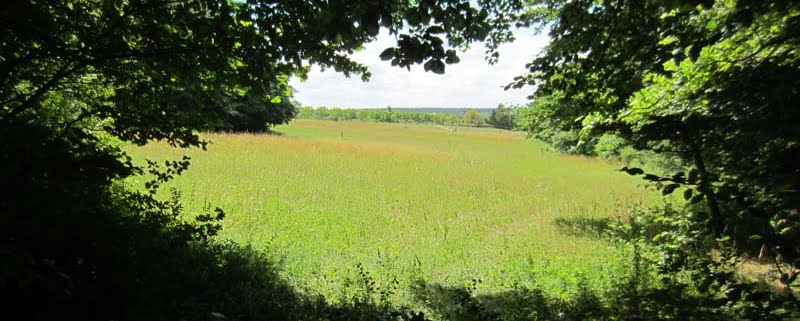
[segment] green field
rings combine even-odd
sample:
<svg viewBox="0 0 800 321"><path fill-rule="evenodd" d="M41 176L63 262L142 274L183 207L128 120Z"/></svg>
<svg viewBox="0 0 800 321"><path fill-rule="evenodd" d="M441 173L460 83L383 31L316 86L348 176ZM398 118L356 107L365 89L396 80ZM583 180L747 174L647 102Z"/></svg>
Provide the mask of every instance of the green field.
<svg viewBox="0 0 800 321"><path fill-rule="evenodd" d="M613 272L627 271L626 248L616 248L604 240L566 233L555 224L557 219L624 217L627 205L654 201L640 186L640 181L616 171L619 165L592 158L567 156L548 151L542 143L526 140L523 133L481 128L450 128L424 125L298 120L275 129L284 135L207 134L203 137L211 142L207 151L173 149L163 143L129 149L137 159L176 159L187 153L193 158L190 170L167 186L181 191L187 210L198 210L208 206L220 206L228 213L220 236L265 249L282 261L285 275L298 285L333 298L347 290L357 274L359 264L383 289L396 288L393 300L406 300L408 284L414 280L461 285L477 277L482 280L478 291L491 291L509 286L535 284L551 293L567 296L579 279L602 288L613 281Z"/></svg>

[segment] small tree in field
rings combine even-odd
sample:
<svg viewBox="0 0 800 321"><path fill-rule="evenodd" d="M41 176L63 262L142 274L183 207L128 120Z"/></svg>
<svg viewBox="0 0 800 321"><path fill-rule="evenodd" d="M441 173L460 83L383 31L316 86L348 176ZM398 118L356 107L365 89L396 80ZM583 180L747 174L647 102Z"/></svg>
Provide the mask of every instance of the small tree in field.
<svg viewBox="0 0 800 321"><path fill-rule="evenodd" d="M463 119L464 122L472 126L478 126L482 122L482 118L478 112L473 109L470 109L464 114Z"/></svg>

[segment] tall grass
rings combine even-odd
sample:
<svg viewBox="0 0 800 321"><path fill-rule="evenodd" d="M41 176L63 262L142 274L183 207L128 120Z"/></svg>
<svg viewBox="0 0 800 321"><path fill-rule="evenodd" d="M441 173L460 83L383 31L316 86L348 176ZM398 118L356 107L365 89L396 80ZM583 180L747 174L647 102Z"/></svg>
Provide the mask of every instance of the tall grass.
<svg viewBox="0 0 800 321"><path fill-rule="evenodd" d="M602 288L613 282L612 273L626 270L626 251L602 240L563 233L554 222L558 219L624 217L627 204L655 201L655 197L642 191L637 180L614 170L619 166L595 159L551 153L542 143L526 140L524 134L483 128L459 128L455 131L437 126L298 120L275 129L284 135L204 134L211 143L207 152L178 150L159 143L129 150L137 159L174 159L186 153L192 157L192 168L169 186L181 191L189 210L211 205L223 207L228 214L220 237L251 244L283 259L286 276L299 285L333 298L344 295L358 275L359 266L398 302L408 302L408 285L417 280L458 286L477 278L482 280L479 290L487 291L534 282L552 294L568 296L571 287L580 282Z"/></svg>

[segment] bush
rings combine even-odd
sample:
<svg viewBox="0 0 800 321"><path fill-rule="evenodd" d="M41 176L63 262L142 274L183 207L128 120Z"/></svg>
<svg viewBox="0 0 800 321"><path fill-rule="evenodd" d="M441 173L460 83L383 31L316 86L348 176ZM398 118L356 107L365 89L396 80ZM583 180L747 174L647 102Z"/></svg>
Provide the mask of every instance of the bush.
<svg viewBox="0 0 800 321"><path fill-rule="evenodd" d="M549 140L544 140L551 145L558 151L563 153L585 155L592 155L593 147L595 144L595 140L581 141L579 132L575 129L570 131L555 131L549 136Z"/></svg>
<svg viewBox="0 0 800 321"><path fill-rule="evenodd" d="M619 150L619 158L621 162L627 166L634 164L634 162L640 162L640 155L638 151L632 147L626 146Z"/></svg>
<svg viewBox="0 0 800 321"><path fill-rule="evenodd" d="M575 153L575 147L579 140L579 136L577 132L573 131L556 131L550 138L550 142L553 147L558 151L564 153Z"/></svg>
<svg viewBox="0 0 800 321"><path fill-rule="evenodd" d="M594 147L594 153L600 157L608 159L620 159L620 150L626 146L626 141L622 138L616 135L612 134L604 134L598 138L597 143Z"/></svg>

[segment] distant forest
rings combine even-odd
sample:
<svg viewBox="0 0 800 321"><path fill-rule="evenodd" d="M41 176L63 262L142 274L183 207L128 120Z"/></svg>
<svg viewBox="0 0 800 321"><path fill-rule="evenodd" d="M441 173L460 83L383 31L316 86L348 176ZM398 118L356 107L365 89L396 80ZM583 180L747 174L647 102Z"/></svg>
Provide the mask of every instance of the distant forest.
<svg viewBox="0 0 800 321"><path fill-rule="evenodd" d="M492 111L495 108L443 108L429 107L413 108L397 107L399 108L392 107L392 110L399 112L407 112L430 113L434 113L451 114L459 117L463 117L465 113L469 110L474 110L478 112L481 116L486 117L490 116Z"/></svg>
<svg viewBox="0 0 800 321"><path fill-rule="evenodd" d="M318 106L310 108L319 108L323 107L327 109L351 109L356 111L361 110L388 110L390 109L395 112L431 113L453 115L459 117L463 117L468 110L475 110L483 117L489 117L495 108L453 108L431 107L420 107L416 108L410 107L399 107L367 108L332 107ZM311 106L306 106L305 108Z"/></svg>
<svg viewBox="0 0 800 321"><path fill-rule="evenodd" d="M515 127L515 110L501 105L496 108L483 108L479 109L463 108L380 108L356 109L317 107L298 107L295 117L304 119L345 120L354 120L371 121L392 123L399 122L430 123L444 125L489 126L504 129L511 129Z"/></svg>

